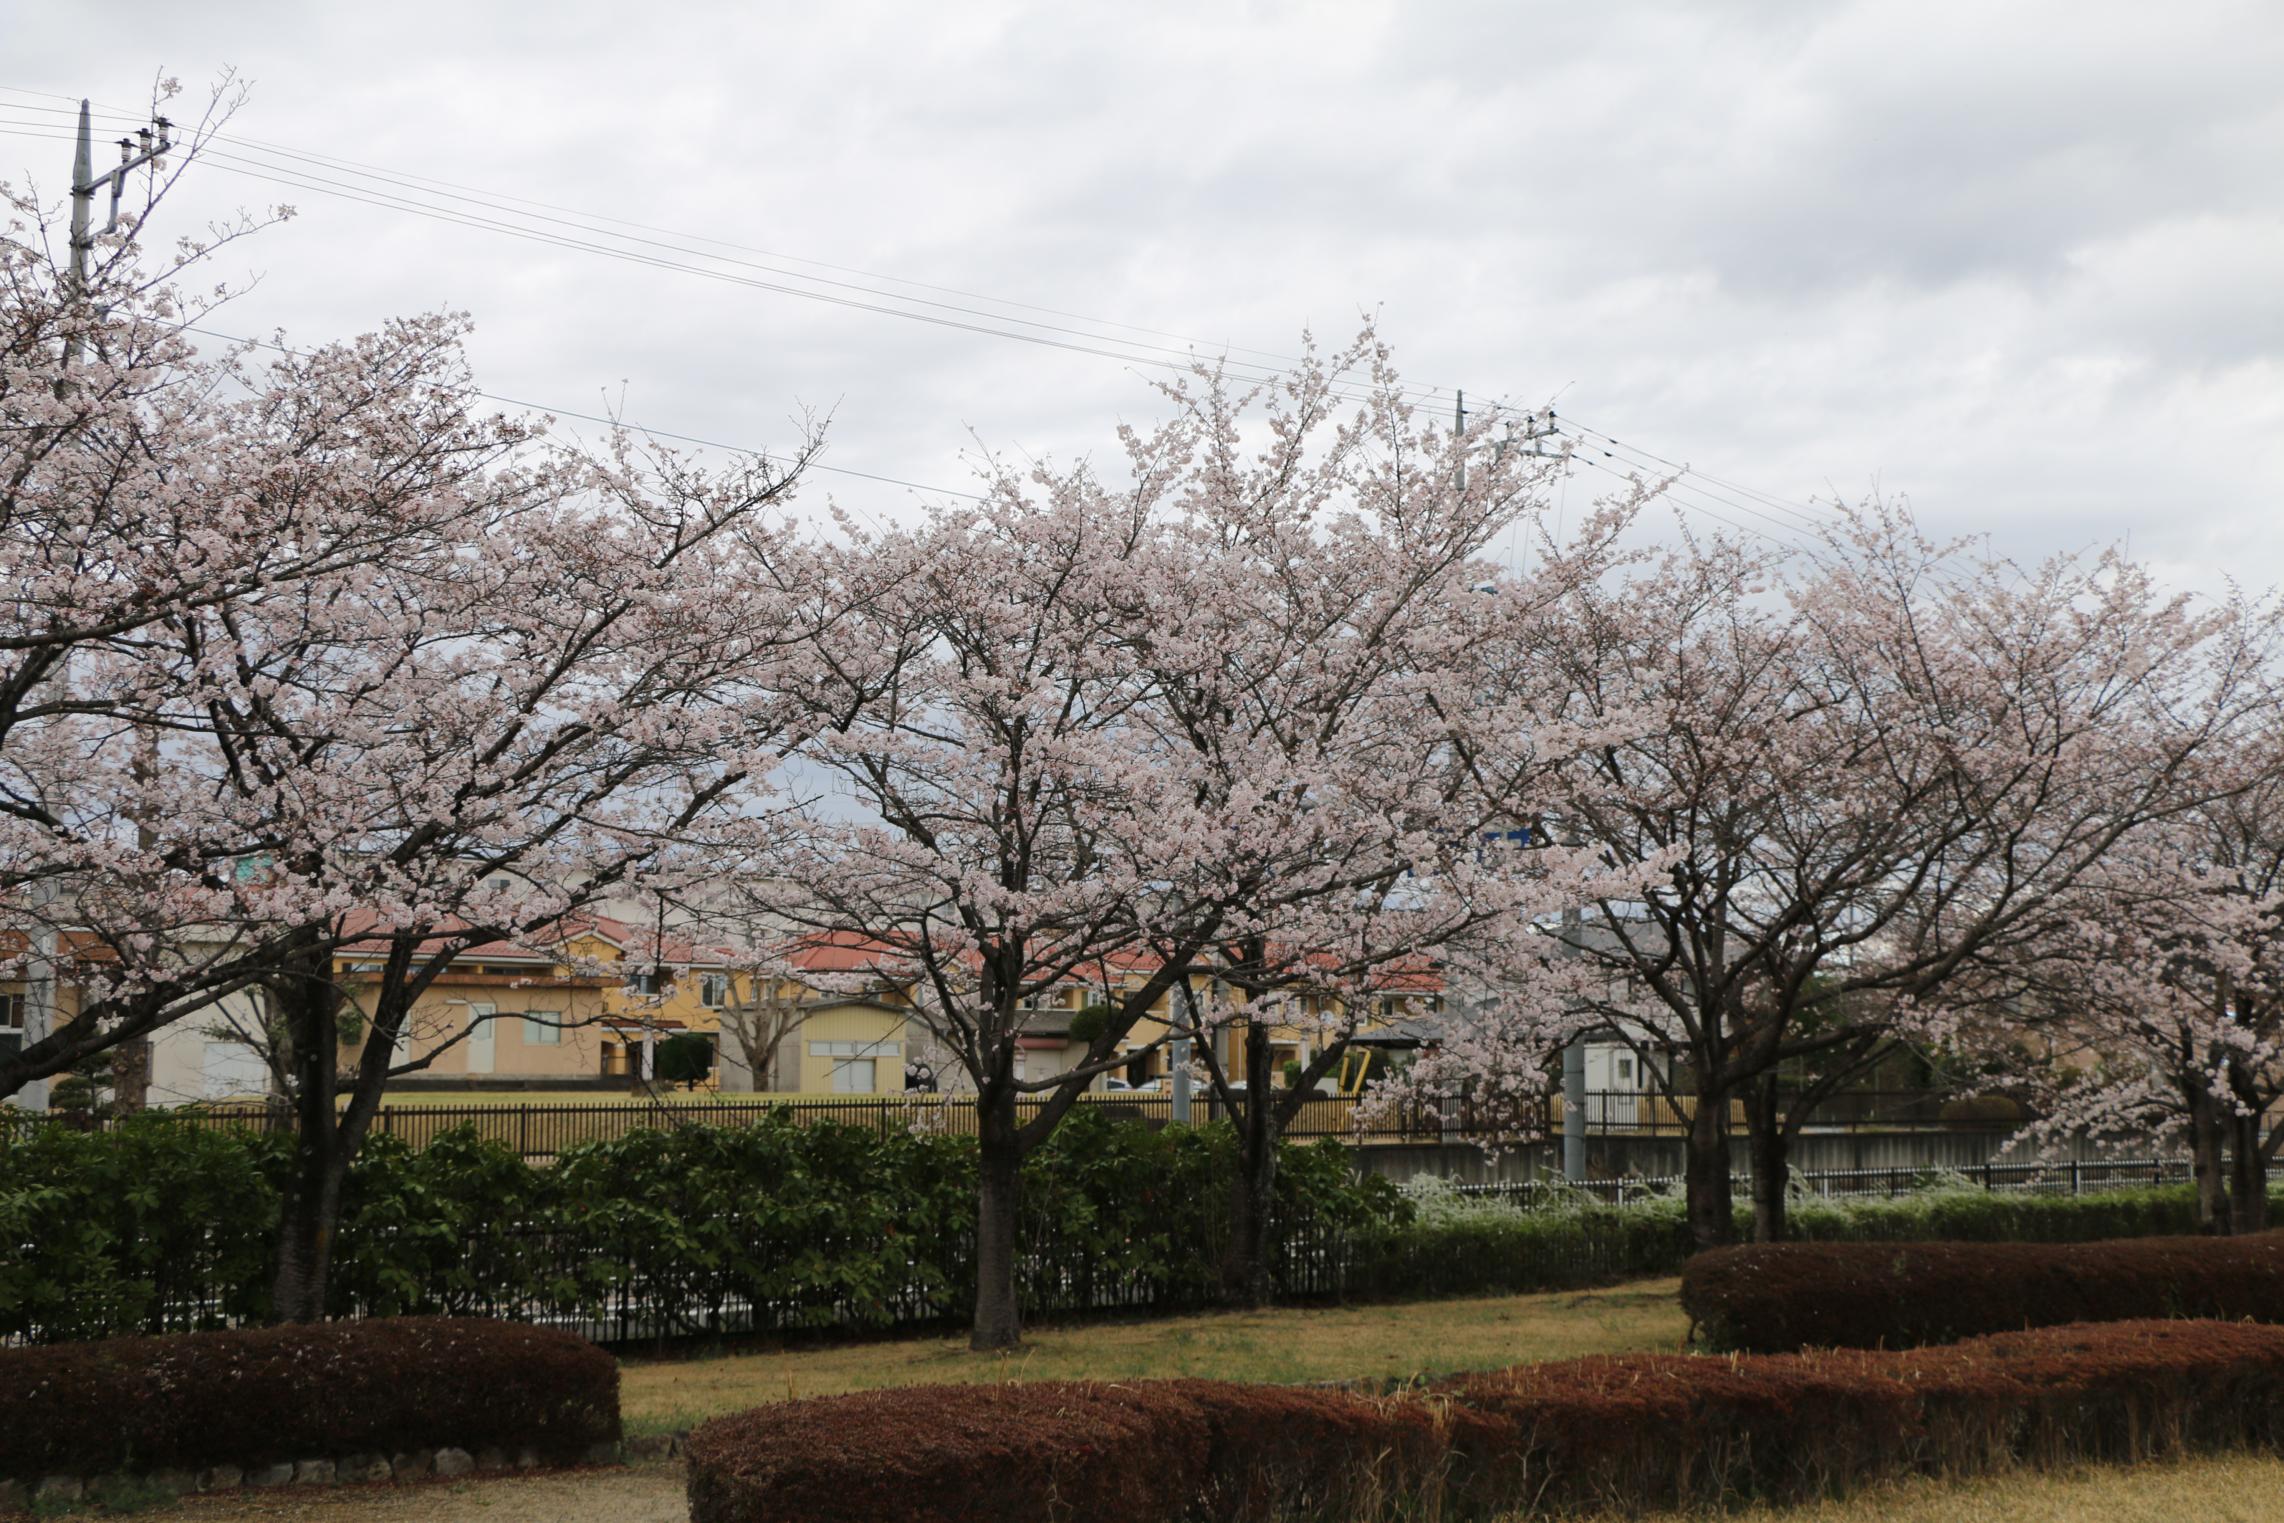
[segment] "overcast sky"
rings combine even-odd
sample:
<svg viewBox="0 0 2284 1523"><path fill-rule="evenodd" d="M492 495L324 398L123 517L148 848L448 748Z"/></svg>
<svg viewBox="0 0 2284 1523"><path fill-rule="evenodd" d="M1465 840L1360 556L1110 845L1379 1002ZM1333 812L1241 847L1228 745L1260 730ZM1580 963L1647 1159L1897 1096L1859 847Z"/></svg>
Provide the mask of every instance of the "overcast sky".
<svg viewBox="0 0 2284 1523"><path fill-rule="evenodd" d="M904 5L725 3L0 3L0 174L60 199L69 164L50 93L138 109L162 69L197 96L228 67L253 85L229 152L352 185L702 269L951 319L941 326L466 227L205 167L165 213L190 232L210 213L288 200L300 216L223 255L221 274L259 280L227 322L315 342L423 308L471 311L478 378L489 390L584 412L611 396L635 422L738 444L780 445L802 405L832 411L830 464L947 488L969 485L975 440L1007 453L1115 456L1114 424L1154 415L1144 359L1229 346L1289 355L1305 327L1339 340L1374 309L1409 381L1539 405L1712 476L1689 501L1768 530L1766 500L1901 493L1940 531L1987 530L2016 555L2124 536L2182 581L2284 576L2284 8L2274 3L1914 3ZM804 500L902 517L916 494L851 476L821 476ZM475 189L461 202L257 151L249 141ZM648 223L647 245L513 214ZM1078 353L970 329L1009 329L1136 358Z"/></svg>

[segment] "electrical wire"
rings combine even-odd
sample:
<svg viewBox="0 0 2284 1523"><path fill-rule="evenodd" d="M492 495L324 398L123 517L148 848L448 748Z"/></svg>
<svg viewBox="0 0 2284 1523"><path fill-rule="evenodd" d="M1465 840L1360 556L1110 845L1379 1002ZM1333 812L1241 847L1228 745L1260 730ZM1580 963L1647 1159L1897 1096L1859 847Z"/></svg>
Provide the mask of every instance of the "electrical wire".
<svg viewBox="0 0 2284 1523"><path fill-rule="evenodd" d="M587 223L523 212L487 215L437 205L372 185L347 185L290 164L279 164L209 148L198 157L209 166L256 179L265 179L288 187L374 205L493 232L641 264L868 311L1055 347L1150 367L1183 372L1195 370L1202 362L1196 353L1153 344L1139 345L1157 354L1136 353L1133 349L1108 347L1124 342L1110 336L891 292L714 254L682 244L612 232L591 223L622 221L592 213L578 212ZM552 223L584 233L662 249L689 257L749 267L787 279L831 286L879 298L880 302L867 302L822 291L751 279L632 250L615 248L565 234L521 226L506 219L514 215ZM1283 378L1285 370L1229 358L1243 346L1189 341L1218 352L1222 370L1249 384L1272 383ZM428 177L394 175L387 171L342 168L339 172L424 195L450 194L427 190L411 182ZM1397 390L1415 402L1439 401L1446 388L1413 384ZM478 194L449 196L456 201L482 200L489 208L501 201L525 200L471 187L459 187ZM1375 394L1367 387L1334 383L1332 392L1346 400L1361 401ZM899 303L931 307L979 320L963 322L884 303ZM258 152L277 153L315 163L325 158L288 149L262 148ZM1114 327L1140 331L1139 326L1092 318L1079 318L1098 327ZM1243 350L1279 360L1280 367L1299 362L1296 356L1281 356L1265 350ZM1038 333L1016 332L990 324L1012 322L1039 329ZM217 133L214 140L252 146L253 140ZM1027 304L982 297L995 305L1041 310ZM875 277L915 286L923 284L894 277ZM1090 343L1073 343L1069 339L1088 339ZM794 263L823 263L796 259Z"/></svg>
<svg viewBox="0 0 2284 1523"><path fill-rule="evenodd" d="M391 171L328 155L314 154L241 136L217 133L214 139L255 150L257 158L209 147L198 158L225 172L443 222L561 248L841 306L1157 368L1187 371L1200 363L1196 352L1180 354L1166 345L1142 343L1136 347L1158 353L1136 353L1133 348L1110 348L1119 341L1095 332L896 293L717 254L659 238L635 237L592 224L603 222L774 258L965 297L998 306L1040 311L1095 325L1176 338L1184 336L1124 323L867 272L687 234L420 175ZM1770 508L1810 525L1817 521L1786 500L1719 478L1626 442L1567 416L1557 421L1552 414L1497 400L1478 404L1471 410L1484 417L1512 416L1559 435L1567 425L1574 448L1598 450L1603 456L1635 467L1663 466L1672 493L1689 477L1689 490L1708 501L1786 529L1791 526L1764 510ZM571 213L565 217L518 211L495 217L421 200L422 195L495 206L502 201ZM1229 359L1232 352L1246 352L1290 362L1296 358L1222 343L1219 348L1223 370L1237 370L1239 380L1257 384L1278 379L1270 374L1251 374L1262 367ZM0 126L0 133L49 140L71 140L76 134L61 123L40 122ZM781 280L766 280L682 262L644 249L655 249L778 276ZM75 114L77 107L32 105L0 101L0 111ZM1402 388L1404 396L1415 403L1439 399L1448 388L1433 385ZM351 175L351 182L331 179L312 170L271 162L271 158L283 158ZM143 117L106 107L103 113L109 120L140 125ZM571 230L564 234L511 222L506 217L517 216ZM634 249L614 247L571 235L581 233L640 246ZM0 91L70 100L66 97L1 85ZM784 284L783 280L799 280L836 289L822 291ZM1357 401L1371 393L1334 387L1336 394ZM1040 331L1026 333L992 325L1012 321ZM1741 529L1717 508L1700 503L1698 507ZM835 294L836 290L883 298L876 302ZM947 491L906 482L893 482L920 490ZM64 128L57 132L22 130L33 126ZM1832 505L1811 504L1829 514ZM929 307L936 311L914 311L911 306ZM410 195L378 187L394 186ZM563 416L589 417L565 410ZM679 437L660 431L659 438ZM1184 339L1195 346L1205 341Z"/></svg>
<svg viewBox="0 0 2284 1523"><path fill-rule="evenodd" d="M487 206L505 202L588 219L591 223L630 228L767 258L1026 311L1175 340L1189 347L1232 353L1251 353L1285 366L1298 362L1298 357L1276 351L1226 343L1067 310L825 261L641 222L341 157L291 147L235 133L217 133L214 140L247 147L270 155L326 167L413 188L433 187L471 193L454 199L481 199ZM76 107L22 106L0 101L0 109L74 114ZM143 120L129 113L106 110L95 115L140 126ZM1445 388L1426 387L1431 394Z"/></svg>
<svg viewBox="0 0 2284 1523"><path fill-rule="evenodd" d="M647 426L638 423L472 388L470 394L507 406L540 411L551 416L589 422L645 436L700 446L789 466L796 464L795 458L765 450ZM979 501L985 500L980 494L926 484L856 469L836 466L812 459L803 467L931 493ZM269 341L230 334L195 325L185 325L184 331L230 343L306 359L307 352ZM882 525L859 507L857 511L878 530Z"/></svg>

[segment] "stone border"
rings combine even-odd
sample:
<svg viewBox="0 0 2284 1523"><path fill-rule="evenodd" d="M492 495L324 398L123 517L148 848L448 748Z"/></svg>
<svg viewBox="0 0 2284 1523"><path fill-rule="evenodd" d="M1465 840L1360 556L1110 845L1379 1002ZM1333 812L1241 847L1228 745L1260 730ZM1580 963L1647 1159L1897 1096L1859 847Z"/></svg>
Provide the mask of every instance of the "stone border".
<svg viewBox="0 0 2284 1523"><path fill-rule="evenodd" d="M524 1447L511 1454L495 1447L474 1451L448 1446L387 1455L371 1452L279 1463L252 1468L223 1464L197 1471L172 1470L87 1477L53 1474L33 1483L0 1478L0 1513L31 1511L36 1505L58 1505L111 1499L148 1501L155 1492L173 1496L305 1485L401 1483L478 1474L499 1474L569 1466L545 1466L536 1447ZM607 1465L651 1456L660 1440L596 1443L574 1465ZM664 1438L663 1457L678 1451L680 1434Z"/></svg>

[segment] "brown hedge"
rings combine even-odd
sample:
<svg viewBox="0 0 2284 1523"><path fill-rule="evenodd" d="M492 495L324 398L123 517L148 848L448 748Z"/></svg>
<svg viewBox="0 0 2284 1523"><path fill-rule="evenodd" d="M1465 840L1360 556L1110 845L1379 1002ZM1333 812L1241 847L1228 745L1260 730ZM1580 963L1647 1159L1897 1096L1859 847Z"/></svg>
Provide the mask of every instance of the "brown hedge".
<svg viewBox="0 0 2284 1523"><path fill-rule="evenodd" d="M619 1435L617 1362L598 1348L566 1332L480 1319L404 1318L184 1334L0 1350L0 1477L28 1480L55 1473L83 1476L229 1464L244 1466L431 1447L535 1449L550 1462L566 1462Z"/></svg>
<svg viewBox="0 0 2284 1523"><path fill-rule="evenodd" d="M1708 1347L1767 1354L1810 1347L1903 1348L2028 1327L2166 1317L2284 1322L2284 1231L2237 1238L2169 1237L2073 1244L1977 1243L1795 1243L1741 1246L1699 1254L1685 1265L1680 1297Z"/></svg>
<svg viewBox="0 0 2284 1523"><path fill-rule="evenodd" d="M2086 1461L2129 1460L2284 1443L2284 1328L2192 1321L2143 1321L2038 1329L1907 1351L1825 1350L1782 1355L1638 1356L1525 1367L1453 1382L1447 1394L1479 1419L1488 1438L1452 1471L1463 1499L1483 1509L1528 1498L1544 1507L1704 1507L1749 1497L1784 1503L1843 1493L1875 1480L1908 1474L1974 1474L2021 1463L2044 1468Z"/></svg>
<svg viewBox="0 0 2284 1523"><path fill-rule="evenodd" d="M806 1523L1035 1523L1062 1518L1137 1523L1184 1516L1253 1517L1277 1505L1330 1494L1360 1468L1379 1463L1424 1473L1442 1458L1435 1415L1424 1404L1373 1400L1340 1392L1198 1381L1146 1381L1126 1385L1084 1382L895 1389L761 1407L705 1424L688 1438L692 1519L802 1520Z"/></svg>
<svg viewBox="0 0 2284 1523"><path fill-rule="evenodd" d="M767 1406L702 1426L689 1440L692 1523L850 1523L892 1516L918 1523L1175 1523L1434 1515L1453 1519L1597 1507L1631 1510L1832 1495L1889 1476L2147 1457L2284 1442L2284 1328L2193 1322L2137 1322L2014 1333L1910 1352L1829 1351L1775 1356L1631 1356L1546 1364L1452 1380L1429 1392L1377 1399L1339 1392L1184 1381L912 1388Z"/></svg>

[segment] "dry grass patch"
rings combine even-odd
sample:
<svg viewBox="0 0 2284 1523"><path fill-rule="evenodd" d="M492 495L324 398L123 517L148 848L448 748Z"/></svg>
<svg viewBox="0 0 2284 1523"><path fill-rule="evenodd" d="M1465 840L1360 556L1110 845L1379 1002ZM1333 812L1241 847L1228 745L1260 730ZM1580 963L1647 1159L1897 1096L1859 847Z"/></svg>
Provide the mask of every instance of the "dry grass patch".
<svg viewBox="0 0 2284 1523"><path fill-rule="evenodd" d="M1845 1501L1782 1509L1757 1508L1730 1513L1634 1515L1635 1523L1926 1523L2148 1523L2152 1520L2194 1519L2196 1523L2273 1523L2284 1511L2284 1460L2271 1456L2232 1456L2128 1469L2089 1468L2052 1474L2020 1474L1963 1484L1921 1481L1880 1488ZM173 1523L219 1523L225 1519L262 1519L277 1523L679 1523L686 1518L683 1467L658 1463L625 1470L494 1477L425 1486L296 1490L201 1498L155 1513ZM1614 1514L1590 1523L1618 1523Z"/></svg>
<svg viewBox="0 0 2284 1523"><path fill-rule="evenodd" d="M964 1338L911 1339L686 1360L629 1360L622 1363L621 1410L631 1433L669 1431L765 1402L916 1384L1039 1380L1191 1377L1283 1383L1438 1374L1594 1354L1680 1349L1687 1330L1671 1278L1599 1290L1324 1309L1282 1309L1036 1329L1011 1356L969 1352Z"/></svg>
<svg viewBox="0 0 2284 1523"><path fill-rule="evenodd" d="M1844 1500L1793 1507L1757 1507L1716 1515L1727 1523L2151 1523L2155 1520L2195 1519L2197 1523L2274 1523L2284 1516L2284 1458L2265 1454L2225 1456L2127 1468L2089 1467L2046 1473L2019 1472L1966 1484L1921 1480L1884 1485ZM1707 1523L1707 1514L1630 1515L1639 1523Z"/></svg>

